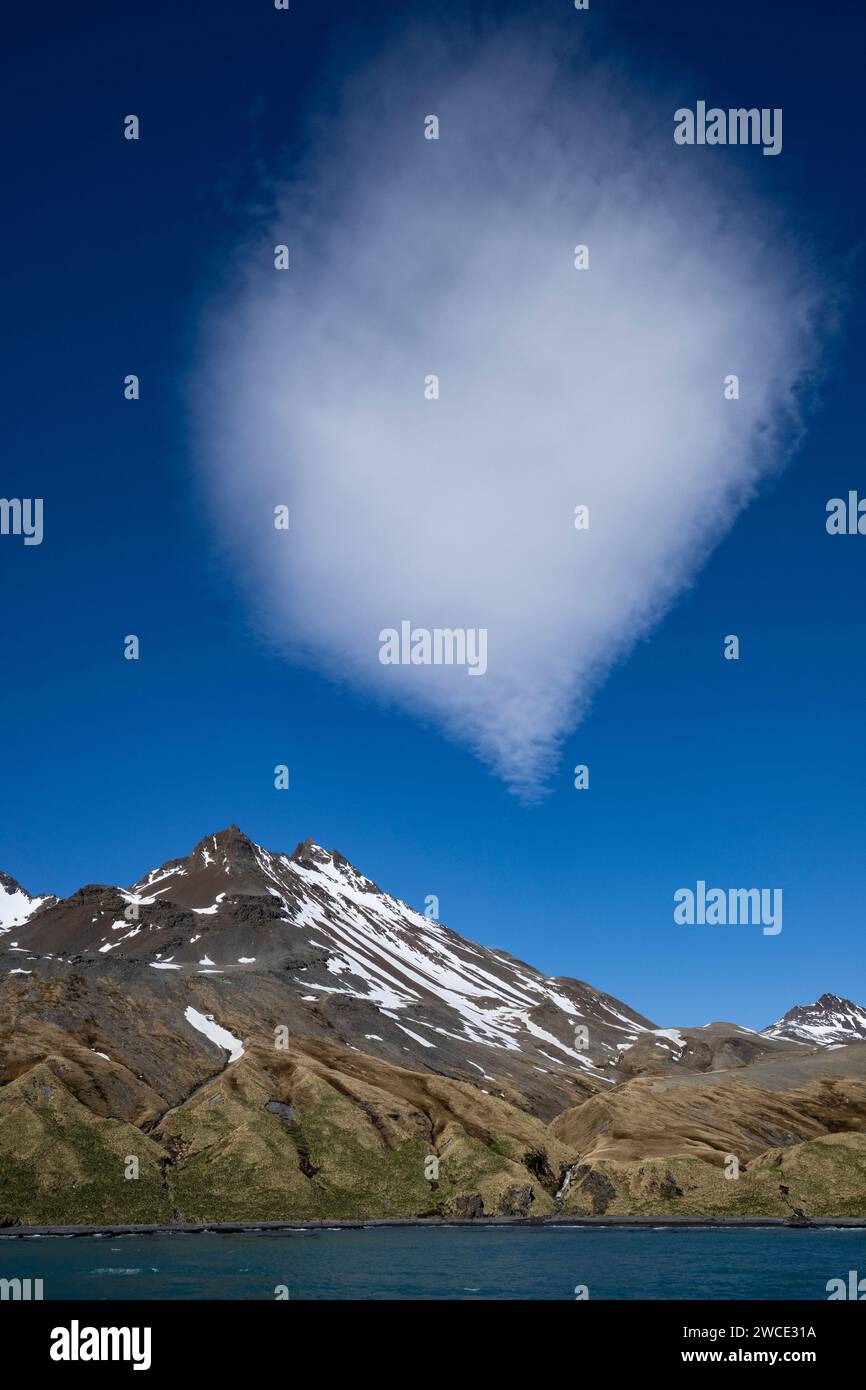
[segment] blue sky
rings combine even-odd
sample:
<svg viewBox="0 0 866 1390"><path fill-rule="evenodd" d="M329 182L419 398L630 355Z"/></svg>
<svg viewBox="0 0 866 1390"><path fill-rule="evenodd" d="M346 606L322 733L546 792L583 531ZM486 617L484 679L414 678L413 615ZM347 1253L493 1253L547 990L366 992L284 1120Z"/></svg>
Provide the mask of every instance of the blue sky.
<svg viewBox="0 0 866 1390"><path fill-rule="evenodd" d="M596 57L680 102L783 106L785 151L774 160L747 149L713 152L752 165L796 237L846 284L845 320L804 442L782 475L764 488L659 627L615 669L561 752L548 797L528 806L436 728L289 662L264 641L218 536L202 485L189 407L201 351L201 322L235 244L249 232L250 211L300 149L307 107L330 99L325 85L386 46L395 27L393 6L300 3L278 16L263 3L154 5L134 20L115 5L41 7L31 29L17 32L18 72L3 93L4 127L13 137L5 227L6 309L14 349L4 369L6 435L2 495L45 498L46 540L38 548L0 537L6 656L0 865L32 891L71 892L84 881L126 882L232 820L271 849L290 849L306 835L343 852L383 886L417 905L436 893L444 921L465 935L610 990L664 1025L730 1018L757 1027L827 990L865 1001L863 824L864 588L865 539L825 534L825 501L866 485L862 456L862 182L863 112L858 100L864 36L847 4L734 3L715 19L688 5L597 4L574 22L592 24ZM782 886L785 929L773 939L754 927L684 928L673 924L672 892L701 878L723 886ZM124 114L141 111L147 138L132 148L118 136ZM124 403L119 385L128 370L142 375L142 401ZM578 761L591 765L591 791L574 792L568 770ZM720 659L723 635L741 635L741 661ZM142 660L122 660L122 637L141 634ZM291 790L273 789L274 764L290 765ZM494 27L510 10L496 4L486 19Z"/></svg>

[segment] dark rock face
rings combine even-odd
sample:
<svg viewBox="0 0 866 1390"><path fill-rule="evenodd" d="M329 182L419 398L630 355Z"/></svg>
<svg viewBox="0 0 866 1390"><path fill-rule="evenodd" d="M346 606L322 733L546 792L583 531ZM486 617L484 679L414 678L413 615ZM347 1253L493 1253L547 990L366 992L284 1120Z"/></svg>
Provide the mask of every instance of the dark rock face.
<svg viewBox="0 0 866 1390"><path fill-rule="evenodd" d="M682 1197L682 1190L678 1187L672 1174L667 1170L664 1176L659 1183L659 1191L661 1196L670 1199Z"/></svg>
<svg viewBox="0 0 866 1390"><path fill-rule="evenodd" d="M515 1184L510 1185L502 1195L499 1202L498 1211L500 1215L514 1217L525 1217L529 1215L531 1206L534 1200L534 1193L531 1184Z"/></svg>
<svg viewBox="0 0 866 1390"><path fill-rule="evenodd" d="M592 1204L592 1211L594 1215L603 1215L612 1201L616 1196L616 1189L605 1175L583 1165L576 1170L575 1178L583 1178L578 1184L578 1190L585 1193L590 1197Z"/></svg>
<svg viewBox="0 0 866 1390"><path fill-rule="evenodd" d="M646 1180L646 1169L642 1166L638 1171L638 1179L645 1180L646 1191L667 1200L682 1197L682 1190L678 1187L674 1178L669 1170L660 1177L654 1173Z"/></svg>
<svg viewBox="0 0 866 1390"><path fill-rule="evenodd" d="M523 1160L525 1167L535 1176L546 1191L553 1195L560 1184L552 1171L546 1152L529 1152L524 1155Z"/></svg>
<svg viewBox="0 0 866 1390"><path fill-rule="evenodd" d="M477 1219L484 1216L484 1206L482 1198L478 1193L464 1195L459 1195L453 1198L449 1206L448 1214L457 1219Z"/></svg>

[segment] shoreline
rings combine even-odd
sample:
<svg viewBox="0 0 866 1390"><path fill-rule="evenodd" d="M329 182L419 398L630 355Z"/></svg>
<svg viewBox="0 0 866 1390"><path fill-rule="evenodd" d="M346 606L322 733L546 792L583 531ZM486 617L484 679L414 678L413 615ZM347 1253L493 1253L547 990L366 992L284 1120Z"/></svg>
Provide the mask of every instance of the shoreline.
<svg viewBox="0 0 866 1390"><path fill-rule="evenodd" d="M582 1216L564 1217L486 1217L467 1219L421 1218L397 1218L235 1222L181 1223L166 1225L136 1224L122 1225L0 1226L0 1239L24 1239L30 1237L113 1237L131 1235L247 1234L313 1230L358 1230L388 1228L442 1229L447 1228L483 1229L516 1227L539 1230L559 1227L664 1229L713 1228L866 1229L866 1217L820 1218L755 1217L629 1216Z"/></svg>

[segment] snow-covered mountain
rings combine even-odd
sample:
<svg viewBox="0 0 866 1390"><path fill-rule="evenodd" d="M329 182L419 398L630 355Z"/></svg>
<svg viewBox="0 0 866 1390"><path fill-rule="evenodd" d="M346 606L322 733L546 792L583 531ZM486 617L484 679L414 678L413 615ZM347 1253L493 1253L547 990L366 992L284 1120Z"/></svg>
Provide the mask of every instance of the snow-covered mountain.
<svg viewBox="0 0 866 1390"><path fill-rule="evenodd" d="M506 953L466 939L383 890L339 854L306 840L291 853L266 851L233 825L200 841L189 855L165 862L125 889L91 883L64 900L32 899L11 880L3 879L10 927L0 945L0 976L54 979L73 969L143 999L169 1030L195 1031L192 1017L211 1017L213 1037L233 1019L236 1038L284 1023L293 1036L318 1039L410 1069L472 1081L479 1089L501 1095L514 1093L538 1113L551 1114L586 1095L641 1074L700 1072L743 1067L769 1054L798 1052L805 1041L831 1048L866 1038L866 1011L829 995L808 1009L795 1009L761 1035L728 1023L699 1028L661 1028L618 999L580 980L549 976ZM204 1012L197 1003L197 991L207 983L213 1005Z"/></svg>
<svg viewBox="0 0 866 1390"><path fill-rule="evenodd" d="M467 1073L481 1082L510 1081L524 1093L585 1078L589 1085L612 1084L611 1069L626 1046L655 1025L626 1004L580 980L550 977L505 953L470 942L379 888L338 853L305 841L290 854L269 852L232 826L201 841L187 857L166 862L126 889L90 884L41 914L37 924L17 931L14 958L0 962L26 974L70 961L144 975L150 984L205 977L237 998L240 978L268 976L269 987L291 996L294 1032L327 1022L344 1045L366 1053L448 1074Z"/></svg>
<svg viewBox="0 0 866 1390"><path fill-rule="evenodd" d="M837 1047L866 1039L866 1008L832 994L826 993L812 1004L795 1006L780 1019L763 1030L763 1036L831 1047Z"/></svg>
<svg viewBox="0 0 866 1390"><path fill-rule="evenodd" d="M339 854L306 840L291 853L270 852L231 826L123 888L90 883L61 901L34 899L10 879L1 880L10 928L0 938L0 1167L15 1180L0 1184L0 1222L108 1221L263 1220L409 1215L448 1218L552 1214L572 1202L581 1213L603 1214L615 1199L627 1211L717 1212L719 1159L835 1141L810 1156L804 1193L798 1170L759 1169L748 1209L773 1216L807 1208L834 1215L859 1208L859 1157L840 1200L838 1139L856 1156L866 1141L866 1013L829 995L807 1010L794 1010L763 1035L729 1022L661 1028L613 996L577 979L550 976L504 952L466 939L383 890ZM119 1155L141 1152L144 1181L118 1187ZM80 1174L74 1183L57 1183L57 1172ZM441 1165L435 1179L426 1172L431 1156ZM493 916L476 933L491 939Z"/></svg>
<svg viewBox="0 0 866 1390"><path fill-rule="evenodd" d="M15 880L0 871L0 934L5 934L13 928L24 924L43 905L57 901L52 896L33 897Z"/></svg>

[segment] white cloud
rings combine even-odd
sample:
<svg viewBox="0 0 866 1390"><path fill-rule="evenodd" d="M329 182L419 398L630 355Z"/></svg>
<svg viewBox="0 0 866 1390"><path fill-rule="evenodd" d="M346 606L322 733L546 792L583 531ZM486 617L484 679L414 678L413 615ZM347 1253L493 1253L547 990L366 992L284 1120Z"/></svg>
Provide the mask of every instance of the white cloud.
<svg viewBox="0 0 866 1390"><path fill-rule="evenodd" d="M318 122L305 166L280 190L276 215L232 267L233 289L208 324L209 361L200 396L205 467L217 510L263 627L288 654L438 721L524 796L540 790L560 744L613 662L650 629L699 568L763 476L779 466L795 429L797 387L812 363L819 296L808 268L771 215L730 172L736 152L673 145L673 101L642 99L586 60L567 68L526 37L447 57L426 44L396 52L347 92L342 109ZM488 633L488 671L475 681L461 668L381 666L377 634L405 619L424 627L484 627ZM274 531L270 519L278 502L291 507L291 532ZM290 245L291 270L272 269L272 246ZM579 502L590 505L590 531L575 531L572 513ZM423 139L423 120L431 112L441 119L439 142ZM423 381L432 372L441 378L441 399L424 400ZM740 401L723 399L726 374L740 376ZM590 246L590 270L572 267L577 242ZM770 161L757 158L752 179L767 178Z"/></svg>

